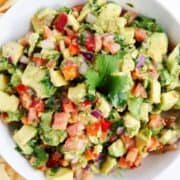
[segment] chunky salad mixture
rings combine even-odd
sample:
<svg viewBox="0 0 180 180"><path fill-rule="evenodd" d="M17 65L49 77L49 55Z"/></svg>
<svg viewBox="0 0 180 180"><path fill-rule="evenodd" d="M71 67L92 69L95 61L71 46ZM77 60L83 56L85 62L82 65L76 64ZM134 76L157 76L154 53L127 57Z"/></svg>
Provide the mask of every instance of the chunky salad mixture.
<svg viewBox="0 0 180 180"><path fill-rule="evenodd" d="M79 5L72 7L64 7L57 10L46 8L39 11L32 17L32 24L33 30L17 41L8 42L1 48L0 61L0 110L2 119L11 126L15 127L13 138L17 145L17 149L29 160L33 167L46 173L47 179L52 180L71 180L75 179L90 180L93 174L108 174L117 168L124 169L131 169L140 166L143 158L153 152L163 152L176 149L176 144L180 135L180 122L177 116L168 111L179 112L180 106L179 82L180 68L180 44L170 49L167 36L159 24L153 19L141 16L131 10L122 9L119 5L101 0L90 0L84 5Z"/></svg>

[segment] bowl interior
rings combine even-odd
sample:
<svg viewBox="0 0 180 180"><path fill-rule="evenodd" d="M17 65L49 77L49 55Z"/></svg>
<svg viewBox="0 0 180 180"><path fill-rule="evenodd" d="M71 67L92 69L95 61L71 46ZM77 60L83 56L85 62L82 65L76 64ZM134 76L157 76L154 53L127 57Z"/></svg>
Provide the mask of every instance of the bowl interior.
<svg viewBox="0 0 180 180"><path fill-rule="evenodd" d="M56 0L48 1L50 0L34 0L28 1L20 0L0 21L1 32L0 35L0 45L10 40L14 40L23 35L27 32L30 27L30 19L35 12L39 9L45 7L52 7L56 8L67 5L65 6L81 3L86 1L84 0L68 0L64 1ZM136 10L141 13L157 19L162 25L168 34L171 40L175 43L180 42L180 36L178 36L180 29L180 25L178 21L165 9L163 5L159 3L155 0L145 0L141 1L137 0L113 0L121 4L125 4L126 2L131 3L135 6ZM0 122L0 153L9 163L13 168L28 180L32 180L36 179L39 180L43 180L44 176L40 173L31 168L26 160L14 149L15 145L11 137L11 133L7 127ZM173 162L180 158L178 150L177 152L172 152L165 154L159 155L155 155L151 156L144 160L143 166L135 170L124 172L121 179L126 180L132 180L130 179L139 180L150 180L154 178L159 174ZM97 177L97 179L102 180L115 179L119 179L119 176L112 175L108 177Z"/></svg>

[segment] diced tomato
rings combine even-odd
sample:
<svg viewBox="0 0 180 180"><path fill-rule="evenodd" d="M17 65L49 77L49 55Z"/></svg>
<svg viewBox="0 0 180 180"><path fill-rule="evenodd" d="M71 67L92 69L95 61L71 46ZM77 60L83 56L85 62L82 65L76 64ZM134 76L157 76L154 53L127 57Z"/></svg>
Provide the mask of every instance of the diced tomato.
<svg viewBox="0 0 180 180"><path fill-rule="evenodd" d="M29 109L32 103L32 97L27 93L22 93L24 94L20 94L20 100L21 104L25 109Z"/></svg>
<svg viewBox="0 0 180 180"><path fill-rule="evenodd" d="M163 120L164 122L166 127L170 127L176 120L176 117L174 116L165 116L164 118L163 116Z"/></svg>
<svg viewBox="0 0 180 180"><path fill-rule="evenodd" d="M73 80L79 76L79 69L77 65L73 62L69 60L65 62L61 69L64 76L65 80Z"/></svg>
<svg viewBox="0 0 180 180"><path fill-rule="evenodd" d="M78 55L80 52L80 47L76 44L71 44L68 49L69 49L69 52L71 56Z"/></svg>
<svg viewBox="0 0 180 180"><path fill-rule="evenodd" d="M46 164L47 169L48 168L52 168L53 167L58 166L62 156L61 155L58 151L55 151L55 152L51 154L47 163Z"/></svg>
<svg viewBox="0 0 180 180"><path fill-rule="evenodd" d="M133 80L141 80L142 78L140 74L139 73L138 69L136 67L131 73Z"/></svg>
<svg viewBox="0 0 180 180"><path fill-rule="evenodd" d="M102 40L100 36L98 35L96 35L95 38L95 43L96 47L95 45L95 51L98 52L102 49Z"/></svg>
<svg viewBox="0 0 180 180"><path fill-rule="evenodd" d="M35 122L38 118L37 112L35 108L30 108L28 114L28 121L31 123Z"/></svg>
<svg viewBox="0 0 180 180"><path fill-rule="evenodd" d="M78 37L76 32L75 32L69 28L65 28L65 29L67 36L68 37L72 40L71 41L75 39L77 39L77 37Z"/></svg>
<svg viewBox="0 0 180 180"><path fill-rule="evenodd" d="M41 57L35 56L32 58L32 61L38 66L42 66L44 63L45 61L46 60Z"/></svg>
<svg viewBox="0 0 180 180"><path fill-rule="evenodd" d="M103 46L105 51L112 54L116 54L120 49L120 45L114 42L114 41L111 36L108 36L104 38L103 41Z"/></svg>
<svg viewBox="0 0 180 180"><path fill-rule="evenodd" d="M33 98L31 107L34 107L38 113L41 112L43 112L45 107L44 101L41 99L34 99Z"/></svg>
<svg viewBox="0 0 180 180"><path fill-rule="evenodd" d="M28 87L27 86L23 84L20 84L16 86L16 89L19 94L25 93L28 89Z"/></svg>
<svg viewBox="0 0 180 180"><path fill-rule="evenodd" d="M27 38L25 37L24 37L18 40L19 45L20 43L23 47L27 47L29 44L29 42Z"/></svg>
<svg viewBox="0 0 180 180"><path fill-rule="evenodd" d="M91 101L87 100L85 100L82 102L83 106L90 106L91 105Z"/></svg>
<svg viewBox="0 0 180 180"><path fill-rule="evenodd" d="M75 112L77 109L76 110L76 105L71 101L67 99L63 100L63 102L62 107L64 112L69 113Z"/></svg>
<svg viewBox="0 0 180 180"><path fill-rule="evenodd" d="M129 149L129 150L126 156L126 159L132 166L135 161L138 155L138 148L132 147L134 148Z"/></svg>
<svg viewBox="0 0 180 180"><path fill-rule="evenodd" d="M162 145L161 143L161 145L158 152L163 153L164 153L168 151L172 151L177 150L178 146L177 144L170 144Z"/></svg>
<svg viewBox="0 0 180 180"><path fill-rule="evenodd" d="M64 40L65 44L68 46L72 44L72 39L69 37L65 37Z"/></svg>
<svg viewBox="0 0 180 180"><path fill-rule="evenodd" d="M139 156L137 156L132 168L136 168L140 166L142 162L142 157L138 155Z"/></svg>
<svg viewBox="0 0 180 180"><path fill-rule="evenodd" d="M55 22L55 26L56 30L60 31L58 32L63 32L66 25L68 21L68 18L66 13L60 13L56 19Z"/></svg>
<svg viewBox="0 0 180 180"><path fill-rule="evenodd" d="M163 126L163 120L160 115L159 115L153 114L155 115L150 115L150 118L149 127L153 129L160 128Z"/></svg>
<svg viewBox="0 0 180 180"><path fill-rule="evenodd" d="M101 126L99 122L95 122L97 123L90 124L86 126L86 130L88 135L97 135L98 132L101 128Z"/></svg>
<svg viewBox="0 0 180 180"><path fill-rule="evenodd" d="M24 125L28 125L29 123L28 117L23 117L22 116L21 121Z"/></svg>
<svg viewBox="0 0 180 180"><path fill-rule="evenodd" d="M74 10L79 12L83 9L84 5L85 4L78 4L80 5L76 5L72 7L73 9Z"/></svg>
<svg viewBox="0 0 180 180"><path fill-rule="evenodd" d="M127 134L123 134L121 137L123 142L128 150L129 149L130 149L136 146L136 142L134 138L130 138Z"/></svg>
<svg viewBox="0 0 180 180"><path fill-rule="evenodd" d="M99 138L101 142L102 142L106 141L108 133L107 130L106 132L102 132L100 138Z"/></svg>
<svg viewBox="0 0 180 180"><path fill-rule="evenodd" d="M84 124L82 122L78 122L72 125L68 126L67 131L70 137L71 136L75 136L80 134L81 133L82 133L85 128Z"/></svg>
<svg viewBox="0 0 180 180"><path fill-rule="evenodd" d="M123 157L121 157L118 162L119 167L123 169L129 169L131 166L129 162Z"/></svg>
<svg viewBox="0 0 180 180"><path fill-rule="evenodd" d="M145 30L143 29L136 29L135 32L135 40L138 42L142 42L146 40L147 38L147 34Z"/></svg>
<svg viewBox="0 0 180 180"><path fill-rule="evenodd" d="M157 138L155 137L151 137L151 138L148 143L147 148L148 152L151 152L157 150L160 146L160 144Z"/></svg>
<svg viewBox="0 0 180 180"><path fill-rule="evenodd" d="M89 167L89 169L85 169L83 170L81 180L94 180L93 174L90 169Z"/></svg>
<svg viewBox="0 0 180 180"><path fill-rule="evenodd" d="M54 116L53 125L52 123L52 128L56 130L65 130L67 126L69 118L69 114L64 112L56 112Z"/></svg>
<svg viewBox="0 0 180 180"><path fill-rule="evenodd" d="M145 90L144 86L140 83L137 84L137 85L133 87L132 92L132 94L136 96L136 97L140 97L147 98L147 92Z"/></svg>
<svg viewBox="0 0 180 180"><path fill-rule="evenodd" d="M71 123L75 123L79 121L78 114L78 112L76 111L71 113L71 117L69 121Z"/></svg>
<svg viewBox="0 0 180 180"><path fill-rule="evenodd" d="M86 149L85 156L88 161L92 160L96 160L99 156L99 155L95 153L93 149L88 149L87 151Z"/></svg>
<svg viewBox="0 0 180 180"><path fill-rule="evenodd" d="M88 51L93 51L91 52L95 51L96 45L95 39L95 35L92 33L88 33L85 40L85 46Z"/></svg>
<svg viewBox="0 0 180 180"><path fill-rule="evenodd" d="M107 132L109 129L110 127L111 129L112 124L113 123L105 119L101 119L100 122L101 128L103 132Z"/></svg>
<svg viewBox="0 0 180 180"><path fill-rule="evenodd" d="M52 37L52 33L51 29L47 26L44 27L43 35L44 39L50 39L48 38Z"/></svg>
<svg viewBox="0 0 180 180"><path fill-rule="evenodd" d="M159 75L159 74L156 67L153 65L149 68L149 72L148 72L150 77L154 79L158 79Z"/></svg>
<svg viewBox="0 0 180 180"><path fill-rule="evenodd" d="M80 151L81 149L81 152L83 148L84 149L87 142L86 141L83 137L69 137L65 142L65 143L64 147L65 151Z"/></svg>

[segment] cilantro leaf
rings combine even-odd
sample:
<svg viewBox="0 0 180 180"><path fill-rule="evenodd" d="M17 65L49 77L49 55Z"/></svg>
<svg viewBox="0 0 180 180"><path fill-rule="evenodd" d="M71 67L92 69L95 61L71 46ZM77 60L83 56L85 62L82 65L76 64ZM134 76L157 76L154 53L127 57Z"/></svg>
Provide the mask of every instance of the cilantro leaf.
<svg viewBox="0 0 180 180"><path fill-rule="evenodd" d="M33 165L36 169L37 168L44 165L48 159L48 155L44 149L38 146L36 146L34 150L35 158L36 156L34 163L33 161Z"/></svg>
<svg viewBox="0 0 180 180"><path fill-rule="evenodd" d="M94 67L89 69L86 74L85 76L86 78L86 82L90 89L95 89L100 87L104 87L107 83L109 78L114 71L115 73L118 69L119 62L125 54L126 53L122 52L116 55L115 56L102 54L98 54L96 58Z"/></svg>
<svg viewBox="0 0 180 180"><path fill-rule="evenodd" d="M152 32L163 32L163 30L161 26L157 23L155 19L143 16L138 16L135 21L135 26L139 28L143 28Z"/></svg>
<svg viewBox="0 0 180 180"><path fill-rule="evenodd" d="M128 73L118 73L118 69L120 60L122 59L125 54L124 50L115 56L102 54L97 55L94 67L89 69L85 76L86 78L86 82L90 89L96 89L100 90L101 93L105 94L112 104L112 105L116 107L120 106L121 107L125 105L127 101L127 95L133 84L133 82L130 74Z"/></svg>

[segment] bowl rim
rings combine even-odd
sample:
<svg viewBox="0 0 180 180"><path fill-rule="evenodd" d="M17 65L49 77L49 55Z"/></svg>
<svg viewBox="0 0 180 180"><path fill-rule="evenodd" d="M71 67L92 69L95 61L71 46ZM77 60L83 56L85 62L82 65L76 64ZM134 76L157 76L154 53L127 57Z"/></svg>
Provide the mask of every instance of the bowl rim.
<svg viewBox="0 0 180 180"><path fill-rule="evenodd" d="M176 23L180 25L180 18L177 18L175 14L173 12L169 11L169 10L168 6L161 2L164 0L152 0L152 3L156 3L162 8L171 16L173 17L173 18L176 22ZM1 25L1 21L4 21L2 20L7 18L12 11L16 10L21 3L24 3L25 0L19 0L13 7L8 10L6 14L2 17L1 16L0 23ZM24 177L27 176L20 170L21 169L17 167L15 163L14 165L8 156L2 156L2 158L6 160L15 171L16 171ZM169 169L175 162L176 164L176 161L180 160L180 156L178 156L178 157L171 162L170 162L168 166L167 166L162 170L166 170ZM159 176L164 172L159 172L159 174L157 174L157 178ZM3 122L0 122L0 126L5 126L2 123ZM0 156L2 152L1 149L0 147L0 149ZM39 175L42 173L37 172L38 175L39 173ZM10 137L11 139L13 138L11 137ZM5 128L7 127L3 127ZM20 156L22 156L21 154ZM36 171L35 169L34 171ZM170 6L170 3L169 4Z"/></svg>

